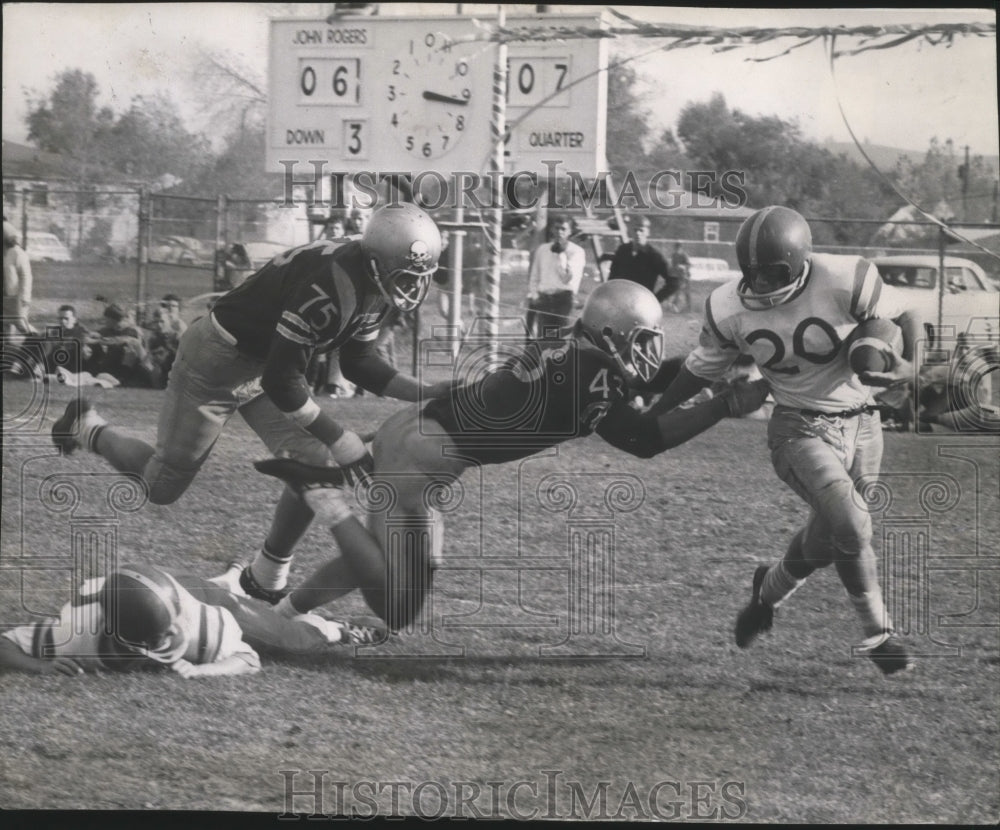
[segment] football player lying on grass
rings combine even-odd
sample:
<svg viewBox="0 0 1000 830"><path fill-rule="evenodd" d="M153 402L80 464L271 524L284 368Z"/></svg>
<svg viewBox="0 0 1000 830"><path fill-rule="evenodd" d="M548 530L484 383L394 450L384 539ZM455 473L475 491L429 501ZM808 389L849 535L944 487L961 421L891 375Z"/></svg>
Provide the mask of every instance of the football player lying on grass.
<svg viewBox="0 0 1000 830"><path fill-rule="evenodd" d="M278 615L267 605L238 597L213 582L189 575L174 576L149 564L133 564L120 567L107 578L86 579L73 600L62 607L59 617L18 626L0 635L0 670L50 674L78 675L86 671L128 671L168 667L185 678L256 673L260 668L260 659L254 647L292 653L314 652L333 644L354 644L381 639L383 632L310 614L291 619Z"/></svg>
<svg viewBox="0 0 1000 830"><path fill-rule="evenodd" d="M369 492L368 529L352 513L347 492L336 488L344 479L336 468L306 465L293 459L277 458L257 463L257 470L278 477L302 495L303 500L331 530L343 556L330 560L276 605L279 613L290 616L312 610L359 586L371 608L395 631L410 624L417 616L430 587L433 565L441 555L444 524L433 506L435 489L446 488L470 466L515 461L593 432L613 446L640 458L649 458L689 440L726 417L739 417L760 408L769 391L765 381L738 382L704 403L656 416L642 413L629 404L629 386L650 385L663 366L662 308L650 290L626 280L614 280L598 286L589 296L570 338L547 344L536 340L496 371L483 371L477 379L453 389L452 395L395 413L380 426L373 441L375 472ZM391 512L393 526L409 536L398 549L413 553L388 559L387 513ZM395 504L387 511L383 496Z"/></svg>

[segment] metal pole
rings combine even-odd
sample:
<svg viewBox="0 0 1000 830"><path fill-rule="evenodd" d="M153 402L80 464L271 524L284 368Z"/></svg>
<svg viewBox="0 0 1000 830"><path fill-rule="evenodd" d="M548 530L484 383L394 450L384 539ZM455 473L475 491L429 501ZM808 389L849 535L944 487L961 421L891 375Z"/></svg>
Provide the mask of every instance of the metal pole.
<svg viewBox="0 0 1000 830"><path fill-rule="evenodd" d="M461 330L462 326L463 268L464 262L464 238L467 232L463 229L457 229L450 232L451 240L451 278L450 283L446 290L449 292L450 302L448 310L448 325L454 337L452 347L453 355L457 357L460 346L460 338L458 334ZM464 196L460 191L459 200L455 212L455 223L464 223Z"/></svg>
<svg viewBox="0 0 1000 830"><path fill-rule="evenodd" d="M139 198L139 231L137 235L137 283L136 290L138 307L142 308L145 301L146 288L148 275L148 256L152 219L152 203L150 194L147 188L143 187L140 191Z"/></svg>
<svg viewBox="0 0 1000 830"><path fill-rule="evenodd" d="M933 339L937 342L941 335L943 311L943 300L945 288L945 253L947 241L945 229L939 226L938 230L939 238L939 258L938 281L937 333Z"/></svg>
<svg viewBox="0 0 1000 830"><path fill-rule="evenodd" d="M493 76L491 136L493 147L489 165L490 179L494 186L491 214L492 221L487 223L485 238L488 255L488 274L486 284L487 316L487 332L491 343L490 360L493 364L497 363L499 324L498 326L500 284L503 207L502 203L505 157L506 121L507 45L501 42L497 46L496 57ZM505 26L505 6L500 4L497 13L497 25L501 28Z"/></svg>
<svg viewBox="0 0 1000 830"><path fill-rule="evenodd" d="M227 197L224 193L217 196L216 209L216 231L213 282L211 290L216 291L223 283L225 275L226 250L228 239L228 210Z"/></svg>
<svg viewBox="0 0 1000 830"><path fill-rule="evenodd" d="M32 192L29 188L21 191L22 198L21 203L21 243L25 251L29 250L28 231L28 203Z"/></svg>

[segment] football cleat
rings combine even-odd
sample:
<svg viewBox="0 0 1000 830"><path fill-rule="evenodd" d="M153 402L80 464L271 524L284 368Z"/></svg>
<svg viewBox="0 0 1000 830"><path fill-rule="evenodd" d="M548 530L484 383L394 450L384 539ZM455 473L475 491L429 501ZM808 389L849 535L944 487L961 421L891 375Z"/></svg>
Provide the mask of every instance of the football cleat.
<svg viewBox="0 0 1000 830"><path fill-rule="evenodd" d="M244 567L240 572L238 582L239 587L249 597L263 601L271 605L275 605L291 592L291 588L287 587L272 589L265 588L258 583L253 575L251 567Z"/></svg>
<svg viewBox="0 0 1000 830"><path fill-rule="evenodd" d="M281 480L301 496L305 491L317 488L336 488L349 484L343 468L307 464L291 458L273 458L254 462L254 467L261 473L275 477Z"/></svg>
<svg viewBox="0 0 1000 830"><path fill-rule="evenodd" d="M772 628L774 612L773 607L759 598L764 579L769 569L768 565L760 565L754 572L752 587L752 597L750 603L739 612L735 625L735 636L736 644L741 648L748 648L758 635L768 632Z"/></svg>
<svg viewBox="0 0 1000 830"><path fill-rule="evenodd" d="M62 416L55 421L52 428L52 439L55 446L63 451L64 455L70 455L80 446L79 439L81 432L81 427L90 414L96 415L93 406L87 398L81 397L70 401L67 405Z"/></svg>
<svg viewBox="0 0 1000 830"><path fill-rule="evenodd" d="M870 639L858 647L858 651L868 656L886 676L900 672L909 671L915 666L912 658L898 636L893 632L886 632Z"/></svg>
<svg viewBox="0 0 1000 830"><path fill-rule="evenodd" d="M363 617L340 622L342 629L341 644L358 646L369 645L377 645L386 641L389 636L389 631L385 624L373 617Z"/></svg>

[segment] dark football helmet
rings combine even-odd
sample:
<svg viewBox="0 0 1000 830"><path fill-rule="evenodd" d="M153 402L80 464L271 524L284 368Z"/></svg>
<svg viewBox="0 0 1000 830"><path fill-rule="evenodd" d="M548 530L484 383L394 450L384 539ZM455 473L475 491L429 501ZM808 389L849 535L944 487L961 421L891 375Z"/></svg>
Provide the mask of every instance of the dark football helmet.
<svg viewBox="0 0 1000 830"><path fill-rule="evenodd" d="M641 381L649 382L659 369L663 353L662 308L653 293L641 285L624 279L614 279L600 285L589 294L577 324L577 332L611 357L629 382Z"/></svg>
<svg viewBox="0 0 1000 830"><path fill-rule="evenodd" d="M797 211L781 206L770 206L757 211L745 220L738 232L736 240L737 260L743 275L738 287L738 292L746 308L761 310L782 304L792 298L804 284L808 274L808 263L812 248L811 230L805 219Z"/></svg>
<svg viewBox="0 0 1000 830"><path fill-rule="evenodd" d="M385 297L400 311L407 312L417 308L425 299L433 274L437 269L442 247L441 235L436 225L429 215L414 205L405 203L384 206L373 214L362 236L361 243L366 263L372 277Z"/></svg>
<svg viewBox="0 0 1000 830"><path fill-rule="evenodd" d="M187 646L187 639L179 623L181 612L180 587L170 575L154 567L143 564L134 564L120 567L107 578L100 591L99 600L110 630L116 641L130 650L162 663L173 663L183 655Z"/></svg>

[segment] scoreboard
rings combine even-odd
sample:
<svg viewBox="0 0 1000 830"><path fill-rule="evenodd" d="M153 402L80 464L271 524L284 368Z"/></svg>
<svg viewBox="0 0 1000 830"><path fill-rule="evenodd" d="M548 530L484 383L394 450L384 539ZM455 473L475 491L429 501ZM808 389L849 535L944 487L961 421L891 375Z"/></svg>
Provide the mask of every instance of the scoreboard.
<svg viewBox="0 0 1000 830"><path fill-rule="evenodd" d="M495 42L459 40L481 31L472 17L372 17L327 20L283 19L270 21L267 169L283 172L288 161L308 165L322 161L329 171L352 173L367 171L419 172L432 169L445 175L459 171L485 172L493 151L491 135L493 71L497 49ZM552 172L553 164L591 178L605 169L607 44L604 38L532 41L509 44L505 118L509 137L505 147L506 171ZM507 27L604 26L601 16L537 16L508 18Z"/></svg>

